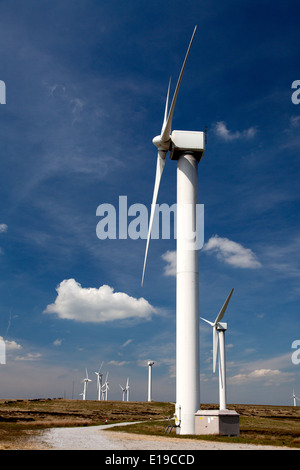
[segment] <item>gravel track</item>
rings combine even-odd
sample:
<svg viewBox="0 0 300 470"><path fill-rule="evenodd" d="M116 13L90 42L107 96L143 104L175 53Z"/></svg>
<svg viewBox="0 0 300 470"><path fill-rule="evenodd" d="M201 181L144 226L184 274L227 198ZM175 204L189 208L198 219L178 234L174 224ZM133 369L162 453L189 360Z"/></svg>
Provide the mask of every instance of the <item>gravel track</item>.
<svg viewBox="0 0 300 470"><path fill-rule="evenodd" d="M192 439L182 439L176 438L140 435L111 431L106 433L106 429L116 425L97 426L68 428L52 428L43 432L40 438L40 443L49 449L56 450L157 450L259 450L292 450L285 447L265 446L259 445L232 443L226 443L196 440ZM134 423L119 423L118 426Z"/></svg>

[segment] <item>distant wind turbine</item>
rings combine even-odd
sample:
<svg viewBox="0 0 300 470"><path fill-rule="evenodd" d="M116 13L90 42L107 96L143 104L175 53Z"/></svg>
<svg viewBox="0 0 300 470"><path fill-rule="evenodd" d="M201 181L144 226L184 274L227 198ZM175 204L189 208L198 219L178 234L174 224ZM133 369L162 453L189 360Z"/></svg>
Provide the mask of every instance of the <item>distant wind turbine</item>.
<svg viewBox="0 0 300 470"><path fill-rule="evenodd" d="M102 397L103 400L107 400L108 398L109 382L108 384L108 372L107 372L105 381L101 388L102 395L103 399Z"/></svg>
<svg viewBox="0 0 300 470"><path fill-rule="evenodd" d="M130 390L129 383L129 378L127 378L127 381L125 386L123 388L119 383L119 385L122 390L122 401L125 401L125 397L126 397L126 401L129 401L129 388Z"/></svg>
<svg viewBox="0 0 300 470"><path fill-rule="evenodd" d="M148 402L151 402L152 400L152 366L154 365L154 361L148 361Z"/></svg>
<svg viewBox="0 0 300 470"><path fill-rule="evenodd" d="M86 376L82 381L84 385L83 392L79 395L82 395L84 401L85 399L86 401L87 387L88 382L92 382L91 381L88 377L88 373L86 368Z"/></svg>
<svg viewBox="0 0 300 470"><path fill-rule="evenodd" d="M125 401L126 390L126 386L124 387L123 387L119 384L120 387L122 391L122 401Z"/></svg>
<svg viewBox="0 0 300 470"><path fill-rule="evenodd" d="M296 400L300 401L300 398L297 397L294 392L294 388L293 390L293 396L292 394L293 402L293 406L297 406Z"/></svg>
<svg viewBox="0 0 300 470"><path fill-rule="evenodd" d="M216 318L214 323L207 320L201 317L200 318L207 323L213 327L213 372L215 372L216 367L217 355L219 349L219 406L220 410L225 410L227 405L226 390L226 372L225 349L225 332L227 328L227 323L220 322L224 315L231 297L234 289L232 289L219 313Z"/></svg>
<svg viewBox="0 0 300 470"><path fill-rule="evenodd" d="M103 361L101 364L98 372L95 372L95 373L97 377L97 399L100 400L101 400L101 393L102 381L103 373L102 375L101 370L103 363Z"/></svg>
<svg viewBox="0 0 300 470"><path fill-rule="evenodd" d="M129 382L129 378L127 378L126 387L125 386L126 390L126 400L128 403L129 399L129 389L130 391Z"/></svg>

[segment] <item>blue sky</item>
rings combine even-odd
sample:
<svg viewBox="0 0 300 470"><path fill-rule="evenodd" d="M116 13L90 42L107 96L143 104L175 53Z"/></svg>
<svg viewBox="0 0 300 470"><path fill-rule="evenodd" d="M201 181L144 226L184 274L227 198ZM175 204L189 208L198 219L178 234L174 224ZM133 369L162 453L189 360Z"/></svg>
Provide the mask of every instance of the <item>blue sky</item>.
<svg viewBox="0 0 300 470"><path fill-rule="evenodd" d="M0 334L6 342L6 364L1 366L0 398L79 397L86 366L92 379L87 398L96 399L96 375L102 360L104 374L109 371L109 399L122 399L121 385L130 377L132 400L147 400L147 360L153 359L153 399L175 401L175 279L172 268L175 240L151 240L144 287L140 287L146 240L99 240L96 235L98 205L106 203L118 206L119 196L127 196L129 204L151 204L157 155L151 139L160 132L169 77L175 85L194 25L198 26L178 97L172 129L208 131L207 148L199 166L199 202L205 206L205 246L199 253L200 279L200 315L213 321L233 286L235 290L226 313L228 323L227 346L228 403L255 403L292 404L292 390L300 396L300 366L291 361L293 341L300 339L299 304L300 255L299 188L300 164L300 105L292 103L292 83L299 78L299 3L260 1L125 1L0 1L0 79L6 83L6 105L0 105L1 138L0 207ZM218 382L212 371L212 335L209 327L202 322L200 332L201 402L218 402ZM176 164L167 159L157 203L176 203Z"/></svg>

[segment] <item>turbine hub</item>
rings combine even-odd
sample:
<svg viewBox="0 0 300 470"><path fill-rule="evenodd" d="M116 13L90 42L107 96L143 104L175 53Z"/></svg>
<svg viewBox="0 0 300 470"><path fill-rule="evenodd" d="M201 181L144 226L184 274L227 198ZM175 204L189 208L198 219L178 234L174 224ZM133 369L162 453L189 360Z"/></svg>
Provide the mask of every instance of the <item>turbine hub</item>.
<svg viewBox="0 0 300 470"><path fill-rule="evenodd" d="M162 150L166 152L170 149L170 145L171 141L170 138L168 141L164 142L162 142L161 137L159 134L158 136L154 137L152 141L155 146L160 150Z"/></svg>

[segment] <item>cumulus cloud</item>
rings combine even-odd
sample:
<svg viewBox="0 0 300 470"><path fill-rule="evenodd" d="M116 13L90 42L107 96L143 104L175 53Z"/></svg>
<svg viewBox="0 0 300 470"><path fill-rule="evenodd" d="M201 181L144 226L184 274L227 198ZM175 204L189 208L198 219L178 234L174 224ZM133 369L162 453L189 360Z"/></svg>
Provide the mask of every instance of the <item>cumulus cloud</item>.
<svg viewBox="0 0 300 470"><path fill-rule="evenodd" d="M252 250L244 247L239 243L232 241L227 238L222 238L217 235L213 235L203 247L202 251L210 253L215 253L218 259L235 267L244 268L252 268L252 269L261 267L261 264ZM164 269L164 274L167 276L176 276L176 251L167 251L162 255L162 259L166 262Z"/></svg>
<svg viewBox="0 0 300 470"><path fill-rule="evenodd" d="M148 301L143 298L137 299L121 292L114 292L113 288L107 285L103 285L98 288L84 288L74 279L68 279L62 281L56 289L57 295L55 302L47 306L43 313L52 314L57 314L59 318L73 320L79 322L83 322L104 323L119 320L133 319L150 320L152 315L157 313L156 309L150 305Z"/></svg>
<svg viewBox="0 0 300 470"><path fill-rule="evenodd" d="M5 224L0 224L0 233L3 233L7 231L8 230L8 226Z"/></svg>
<svg viewBox="0 0 300 470"><path fill-rule="evenodd" d="M22 348L22 346L21 345L17 343L13 340L12 341L6 340L1 336L0 337L0 341L4 342L6 350L11 350L9 351L18 350Z"/></svg>
<svg viewBox="0 0 300 470"><path fill-rule="evenodd" d="M286 372L281 371L278 369L269 369L264 368L260 369L256 369L248 373L238 374L230 378L228 382L235 384L242 384L255 381L263 381L265 385L272 385L279 384L284 381L286 381L289 377L293 375L293 374Z"/></svg>
<svg viewBox="0 0 300 470"><path fill-rule="evenodd" d="M216 253L218 259L222 261L235 267L242 268L250 268L252 269L261 267L261 263L257 260L256 256L252 251L252 250L244 247L240 244L236 242L232 241L227 238L222 238L217 235L213 235L203 247L204 252L212 253Z"/></svg>
<svg viewBox="0 0 300 470"><path fill-rule="evenodd" d="M167 251L162 255L162 259L167 263L164 269L164 274L167 276L175 276L176 274L176 251Z"/></svg>
<svg viewBox="0 0 300 470"><path fill-rule="evenodd" d="M215 124L214 129L215 133L224 140L226 141L230 141L242 139L250 139L254 137L256 133L256 129L253 127L251 127L245 130L241 131L237 131L233 132L228 129L224 121L220 121Z"/></svg>

